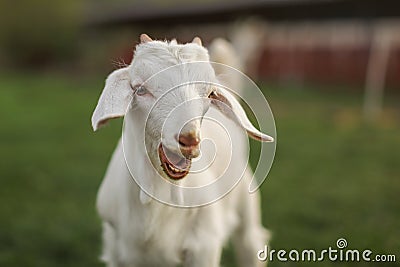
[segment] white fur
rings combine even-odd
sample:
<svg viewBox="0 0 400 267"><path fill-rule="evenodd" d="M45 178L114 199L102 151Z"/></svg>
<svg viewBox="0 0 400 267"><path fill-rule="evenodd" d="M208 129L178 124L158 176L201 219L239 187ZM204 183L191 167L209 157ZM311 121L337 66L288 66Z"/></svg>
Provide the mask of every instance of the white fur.
<svg viewBox="0 0 400 267"><path fill-rule="evenodd" d="M146 115L155 100L174 84L193 79L200 80L217 80L213 69L209 63L200 68L188 68L181 72L158 76L146 85L154 97L135 95L131 87L144 82L154 74L170 66L181 63L197 61L209 61L207 49L195 43L181 45L173 42L152 41L138 45L131 65L110 75L91 121L95 130L111 118L125 115L125 109L129 110L126 119L131 127L124 127L124 146L135 175L135 180L131 176L124 155L122 141L120 140L112 158L98 193L97 208L103 222L103 237L104 243L102 259L111 267L157 266L214 267L219 266L222 249L228 239L232 238L240 266L247 267L262 266L257 257L257 251L263 248L267 241L268 233L261 225L259 192L251 195L247 191L252 175L251 170L246 167L243 179L227 196L209 205L196 208L178 208L162 204L146 194L165 193L170 195L172 201L178 203L192 197L202 197L186 195L178 190L159 186L160 175L166 176L160 167L155 169L150 165L160 166L157 149L162 122L168 119L173 127L166 127L162 140L163 145L173 150L178 146L174 136L179 128L186 129L178 123L203 114L224 122L232 139L237 145L234 153L230 155L228 149L218 149L215 163L206 171L199 174L190 174L179 182L183 186L192 186L213 181L217 174L226 171L220 167L226 165L226 159L232 158L233 165L229 171L241 171L239 166L247 166L246 149L247 140L243 136L240 126L254 135L263 136L249 124L245 114L234 109L234 113L222 115L216 108L209 108L207 103L194 104L187 107L183 106L184 112L172 117L168 117L169 112L183 101L194 99L207 93L205 88L194 85L173 92L162 101L159 107L150 118L151 126L144 137L144 131ZM199 119L194 121L190 129L201 130L202 139L208 138L225 148L226 138L206 122L201 127ZM147 151L142 141L144 138L151 149ZM141 189L135 181L145 185L147 192ZM238 103L233 103L234 108L238 109ZM234 57L233 53L223 56Z"/></svg>

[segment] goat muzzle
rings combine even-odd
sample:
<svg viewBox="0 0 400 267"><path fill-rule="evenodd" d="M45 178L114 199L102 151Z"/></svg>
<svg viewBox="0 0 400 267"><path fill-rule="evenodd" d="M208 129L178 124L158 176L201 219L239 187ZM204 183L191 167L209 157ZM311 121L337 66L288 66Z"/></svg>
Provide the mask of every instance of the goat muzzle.
<svg viewBox="0 0 400 267"><path fill-rule="evenodd" d="M200 139L199 134L197 134L197 133L193 131L188 133L182 134L180 134L178 138L179 143L181 152L185 157L189 159L198 157L200 153Z"/></svg>

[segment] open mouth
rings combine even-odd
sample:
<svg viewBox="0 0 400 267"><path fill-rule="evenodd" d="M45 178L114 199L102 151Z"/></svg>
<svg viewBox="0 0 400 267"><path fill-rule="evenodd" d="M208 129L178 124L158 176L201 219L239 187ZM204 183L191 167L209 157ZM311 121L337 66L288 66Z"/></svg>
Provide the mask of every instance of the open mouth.
<svg viewBox="0 0 400 267"><path fill-rule="evenodd" d="M158 150L161 163L161 165L165 173L171 178L176 180L184 178L189 172L191 165L191 160L176 154L163 147L161 143L160 144Z"/></svg>

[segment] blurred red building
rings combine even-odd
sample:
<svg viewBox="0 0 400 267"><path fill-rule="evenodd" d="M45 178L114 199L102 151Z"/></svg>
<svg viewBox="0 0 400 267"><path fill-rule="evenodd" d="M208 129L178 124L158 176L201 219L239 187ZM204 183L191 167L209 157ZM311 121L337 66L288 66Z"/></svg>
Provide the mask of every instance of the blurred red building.
<svg viewBox="0 0 400 267"><path fill-rule="evenodd" d="M250 75L266 80L301 83L328 83L334 85L349 85L353 88L362 88L365 84L370 66L379 63L378 70L382 69L385 87L392 89L400 89L400 2L385 0L334 0L320 1L316 0L254 1L233 1L215 0L205 3L173 4L174 0L169 6L156 6L139 8L135 5L131 7L126 5L119 9L95 13L88 22L89 27L105 29L125 29L131 32L131 38L144 31L160 39L167 38L176 38L181 41L190 41L195 34L201 36L205 44L216 37L224 37L235 41L241 38L231 38L235 33L235 22L254 16L264 21L256 30L262 38L256 38L260 44L251 51L255 56L247 62ZM122 58L126 63L132 58L132 44L127 42L126 50L119 50L117 58ZM239 48L247 47L240 43Z"/></svg>

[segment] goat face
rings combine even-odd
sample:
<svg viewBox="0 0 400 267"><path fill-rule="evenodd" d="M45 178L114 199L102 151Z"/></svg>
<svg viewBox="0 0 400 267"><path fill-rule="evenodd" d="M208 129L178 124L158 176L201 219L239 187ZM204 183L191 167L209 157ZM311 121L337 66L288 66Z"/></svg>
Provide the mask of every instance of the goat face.
<svg viewBox="0 0 400 267"><path fill-rule="evenodd" d="M184 44L178 44L174 41L169 42L153 41L146 35L141 35L141 43L136 48L134 59L128 67L116 71L109 76L104 90L92 118L92 123L95 130L111 118L122 116L128 112L134 114L135 126L144 130L143 138L149 158L160 174L169 179L177 180L186 176L189 172L192 158L199 156L200 150L201 135L200 130L202 119L210 106L214 105L227 116L235 121L248 132L251 137L264 141L272 141L271 137L261 133L251 125L245 113L235 98L226 90L217 85L217 80L206 49L201 44L200 39L195 38L192 43Z"/></svg>

